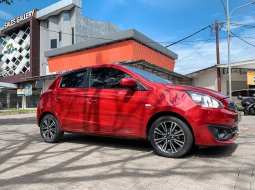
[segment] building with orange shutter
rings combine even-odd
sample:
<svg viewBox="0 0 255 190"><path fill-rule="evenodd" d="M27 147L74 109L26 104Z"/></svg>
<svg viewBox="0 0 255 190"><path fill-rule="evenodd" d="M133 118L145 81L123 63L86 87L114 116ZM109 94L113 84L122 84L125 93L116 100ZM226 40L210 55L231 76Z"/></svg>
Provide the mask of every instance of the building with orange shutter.
<svg viewBox="0 0 255 190"><path fill-rule="evenodd" d="M88 66L100 64L110 64L120 62L144 60L150 63L171 71L174 71L175 61L178 56L173 52L166 48L139 32L133 29L115 33L111 35L106 36L102 38L88 40L84 42L61 48L55 49L45 52L45 56L48 57L48 61L49 73L60 72L66 71L83 67Z"/></svg>
<svg viewBox="0 0 255 190"><path fill-rule="evenodd" d="M94 39L68 46L47 51L44 55L49 59L47 60L48 66L48 76L54 76L54 74L63 72L88 66L91 66L99 64L115 64L119 63L126 64L130 64L149 71L168 79L175 83L184 84L191 84L191 79L178 73L173 72L175 64L175 61L178 57L178 55L134 29L118 32L100 38ZM44 90L46 90L51 82L45 76L43 81L44 85Z"/></svg>

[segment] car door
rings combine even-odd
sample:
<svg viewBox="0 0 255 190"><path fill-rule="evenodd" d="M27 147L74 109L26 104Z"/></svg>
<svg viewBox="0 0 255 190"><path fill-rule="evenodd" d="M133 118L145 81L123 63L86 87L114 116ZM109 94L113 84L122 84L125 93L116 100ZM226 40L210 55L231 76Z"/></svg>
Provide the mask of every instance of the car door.
<svg viewBox="0 0 255 190"><path fill-rule="evenodd" d="M62 127L65 131L76 132L81 132L86 131L85 115L86 109L86 104L85 97L86 93L88 84L86 81L87 73L87 69L69 74L63 76L59 86L54 93L54 109L59 119L60 123Z"/></svg>
<svg viewBox="0 0 255 190"><path fill-rule="evenodd" d="M89 124L91 131L98 133L109 133L115 135L115 134L132 136L131 135L136 136L139 132L140 123L141 117L141 91L138 89L133 90L121 88L120 85L120 79L123 78L132 77L119 69L111 68L92 68L90 76L90 88L86 95L86 99L88 103L87 112L87 122Z"/></svg>

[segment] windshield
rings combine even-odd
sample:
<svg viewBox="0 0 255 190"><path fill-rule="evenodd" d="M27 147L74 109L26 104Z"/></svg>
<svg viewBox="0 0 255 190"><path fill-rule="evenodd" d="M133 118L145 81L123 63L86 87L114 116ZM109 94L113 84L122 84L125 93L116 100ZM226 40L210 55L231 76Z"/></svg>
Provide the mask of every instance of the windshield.
<svg viewBox="0 0 255 190"><path fill-rule="evenodd" d="M168 80L164 79L149 72L133 67L129 66L123 66L126 68L134 72L139 75L145 79L150 81L153 82L164 84L170 84L173 83Z"/></svg>

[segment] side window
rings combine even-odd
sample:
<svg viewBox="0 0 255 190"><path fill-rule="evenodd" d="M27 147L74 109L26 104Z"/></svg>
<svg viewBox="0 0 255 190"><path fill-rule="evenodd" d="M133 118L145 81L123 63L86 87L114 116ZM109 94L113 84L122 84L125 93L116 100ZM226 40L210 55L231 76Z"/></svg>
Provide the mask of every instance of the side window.
<svg viewBox="0 0 255 190"><path fill-rule="evenodd" d="M57 39L51 39L51 49L53 49L57 48Z"/></svg>
<svg viewBox="0 0 255 190"><path fill-rule="evenodd" d="M49 26L49 20L47 18L46 23L46 27L48 30Z"/></svg>
<svg viewBox="0 0 255 190"><path fill-rule="evenodd" d="M255 95L255 90L249 90L249 97L254 97Z"/></svg>
<svg viewBox="0 0 255 190"><path fill-rule="evenodd" d="M85 88L86 86L86 80L85 82L86 73L88 72L84 71L82 72L80 72L69 74L63 77L60 85L60 88Z"/></svg>
<svg viewBox="0 0 255 190"><path fill-rule="evenodd" d="M248 95L248 91L246 90L242 90L241 92L240 90L240 95L243 97L247 97Z"/></svg>
<svg viewBox="0 0 255 190"><path fill-rule="evenodd" d="M131 76L122 71L119 70L114 68L94 68L96 69L92 69L90 80L90 87L93 88L97 88L116 89L120 89L120 79L123 78L131 78Z"/></svg>
<svg viewBox="0 0 255 190"><path fill-rule="evenodd" d="M65 21L69 21L70 19L70 12L68 11L64 11L63 14L63 20Z"/></svg>
<svg viewBox="0 0 255 190"><path fill-rule="evenodd" d="M236 92L232 92L232 96L236 96L236 97L240 95L240 91L234 91Z"/></svg>

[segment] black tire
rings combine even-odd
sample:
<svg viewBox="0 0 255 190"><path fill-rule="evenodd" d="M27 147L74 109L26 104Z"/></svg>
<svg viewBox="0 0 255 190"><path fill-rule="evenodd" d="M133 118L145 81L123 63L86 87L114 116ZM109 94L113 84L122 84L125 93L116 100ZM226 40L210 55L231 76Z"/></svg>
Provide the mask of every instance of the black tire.
<svg viewBox="0 0 255 190"><path fill-rule="evenodd" d="M255 115L255 108L251 108L250 113L250 115Z"/></svg>
<svg viewBox="0 0 255 190"><path fill-rule="evenodd" d="M54 115L48 114L44 116L40 123L40 132L41 136L45 142L50 143L55 143L59 142L62 138L64 133L60 128L57 120Z"/></svg>
<svg viewBox="0 0 255 190"><path fill-rule="evenodd" d="M163 116L154 121L151 127L149 132L149 136L150 142L153 148L153 149L158 155L171 158L179 158L184 156L189 153L193 145L193 136L191 131L187 124L178 118L177 118L173 116ZM165 129L164 131L163 124L167 129L167 136L161 134L162 130L165 135Z"/></svg>

